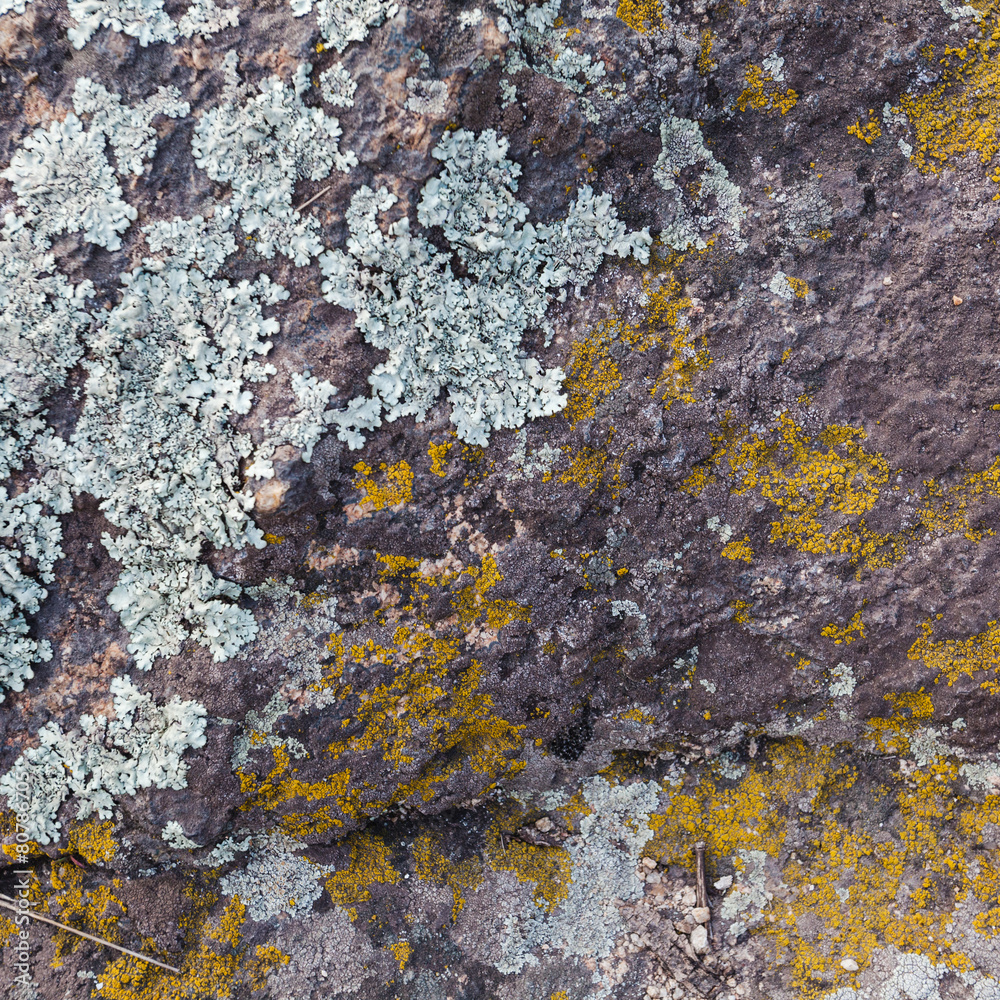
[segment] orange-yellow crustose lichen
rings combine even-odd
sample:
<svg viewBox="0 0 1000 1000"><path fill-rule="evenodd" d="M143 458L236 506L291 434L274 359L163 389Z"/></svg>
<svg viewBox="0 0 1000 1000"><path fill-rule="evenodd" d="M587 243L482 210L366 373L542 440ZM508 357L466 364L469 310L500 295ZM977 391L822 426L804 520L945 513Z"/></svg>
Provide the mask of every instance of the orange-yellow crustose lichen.
<svg viewBox="0 0 1000 1000"><path fill-rule="evenodd" d="M53 862L49 876L53 892L48 899L50 911L60 922L113 942L122 944L119 920L127 913L125 905L112 890L121 886L121 879L113 879L113 888L101 884L92 890L85 890L83 884L83 871L67 858ZM65 957L78 949L81 945L89 947L85 939L58 929L53 935L55 954L52 965L56 968L61 966Z"/></svg>
<svg viewBox="0 0 1000 1000"><path fill-rule="evenodd" d="M709 459L693 468L682 488L697 496L711 483L724 479L736 495L755 489L778 506L782 517L772 523L771 542L783 542L799 550L816 554L846 553L854 564L871 569L896 565L912 547L959 532L974 543L995 532L985 522L972 519L973 506L1000 497L1000 457L982 471L966 473L955 485L946 488L933 479L925 480L913 526L895 532L879 533L867 527L864 517L884 493L891 474L887 459L862 447L866 436L862 428L831 424L812 434L797 424L788 413L784 413L762 434L725 418L720 434L713 435L714 453Z"/></svg>
<svg viewBox="0 0 1000 1000"><path fill-rule="evenodd" d="M456 921L465 904L465 893L479 888L484 882L483 866L479 857L475 855L463 861L453 861L441 851L441 835L426 833L421 835L413 842L412 851L416 874L419 879L436 885L449 887L453 895L452 921Z"/></svg>
<svg viewBox="0 0 1000 1000"><path fill-rule="evenodd" d="M217 897L210 893L201 893L188 887L184 893L195 901L195 909L181 917L181 928L185 933L185 951L179 976L129 957L123 957L108 964L97 977L97 982L90 995L93 1000L177 1000L181 998L212 998L216 1000L229 1000L241 986L256 990L264 988L269 974L280 965L288 963L290 957L273 946L257 946L252 950L241 940L246 908L236 895L225 909L216 927L210 923L209 912ZM152 940L144 940L144 950L172 964L178 964L176 958L157 948Z"/></svg>
<svg viewBox="0 0 1000 1000"><path fill-rule="evenodd" d="M748 535L744 535L742 539L735 539L729 542L722 550L721 555L725 558L735 561L743 561L748 563L752 562L753 554L750 539Z"/></svg>
<svg viewBox="0 0 1000 1000"><path fill-rule="evenodd" d="M363 493L358 503L370 503L375 510L394 507L412 501L413 472L408 463L404 460L390 466L385 463L380 463L380 470L385 473L385 483L377 483L372 476L374 470L363 461L356 463L353 469L359 474L353 485Z"/></svg>
<svg viewBox="0 0 1000 1000"><path fill-rule="evenodd" d="M798 100L798 93L789 87L783 95L778 84L764 71L762 66L751 63L746 66L745 77L745 88L736 100L739 111L744 112L751 108L764 111L778 111L783 116L794 107Z"/></svg>
<svg viewBox="0 0 1000 1000"><path fill-rule="evenodd" d="M717 68L717 64L712 59L712 51L715 38L715 34L710 29L705 29L701 35L699 51L699 55L696 64L699 74L706 76Z"/></svg>
<svg viewBox="0 0 1000 1000"><path fill-rule="evenodd" d="M371 899L370 887L375 884L396 884L402 879L401 873L391 864L391 850L386 842L379 837L366 832L352 832L343 842L350 847L350 862L348 868L337 871L328 878L325 884L333 902L345 908L353 921L357 916L357 904Z"/></svg>
<svg viewBox="0 0 1000 1000"><path fill-rule="evenodd" d="M572 860L566 848L537 846L528 843L513 835L523 823L523 814L518 810L504 813L494 809L496 822L489 827L486 834L486 854L491 870L512 872L522 883L534 882L533 900L536 906L549 912L568 897L573 867Z"/></svg>
<svg viewBox="0 0 1000 1000"><path fill-rule="evenodd" d="M854 125L848 127L847 132L858 137L868 145L872 144L876 138L879 138L882 134L878 119L875 115L874 109L869 109L869 120L863 127L859 118Z"/></svg>
<svg viewBox="0 0 1000 1000"><path fill-rule="evenodd" d="M388 946L395 960L398 961L400 970L404 969L413 951L412 946L408 941L399 941Z"/></svg>
<svg viewBox="0 0 1000 1000"><path fill-rule="evenodd" d="M634 30L643 33L658 29L663 27L663 6L661 0L620 0L615 15Z"/></svg>
<svg viewBox="0 0 1000 1000"><path fill-rule="evenodd" d="M622 384L621 372L611 356L610 351L618 336L617 324L603 322L590 335L573 343L566 367L566 377L563 388L567 395L567 405L563 411L572 428L581 420L595 416L597 406Z"/></svg>
<svg viewBox="0 0 1000 1000"><path fill-rule="evenodd" d="M1000 694L1000 682L997 678L1000 671L1000 623L991 620L984 631L964 639L933 640L933 626L929 621L921 624L922 635L913 643L907 654L909 659L922 661L927 668L936 671L935 684L944 679L950 687L963 676L972 679L985 674L985 678L980 683L980 687L992 694Z"/></svg>
<svg viewBox="0 0 1000 1000"><path fill-rule="evenodd" d="M94 819L84 823L74 822L70 828L67 847L64 853L73 854L92 864L107 864L113 860L119 848L113 836L114 821L110 820L100 823Z"/></svg>
<svg viewBox="0 0 1000 1000"><path fill-rule="evenodd" d="M842 803L861 776L852 764L838 764L839 748L814 748L796 739L768 746L761 757L748 763L741 778L724 780L720 764L699 768L680 789L665 784L666 807L649 819L654 836L643 852L668 864L694 865L692 842L706 840L710 857L738 863L740 850L760 850L780 866L777 877L767 879L768 903L750 919L751 934L768 939L768 964L790 971L796 997L812 1000L855 982L854 974L840 964L846 955L867 969L877 949L891 948L922 955L959 973L974 968L962 935L951 935L954 907L978 902L984 909L972 920L977 931L992 936L1000 933L1000 869L981 849L985 832L1000 820L1000 795L987 795L981 803L961 793L957 760L939 757L923 765L882 771L884 783L863 791L865 800L878 803L878 817L893 816L892 823L866 823L864 817L842 815ZM924 692L908 692L892 697L893 715L890 720L868 720L874 749L892 761L908 752L910 736L934 711ZM734 863L737 884L746 871Z"/></svg>
<svg viewBox="0 0 1000 1000"><path fill-rule="evenodd" d="M821 635L833 639L835 644L842 644L849 645L858 639L863 639L865 635L865 626L862 619L862 613L859 609L852 617L846 626L842 628L832 623L823 628Z"/></svg>
<svg viewBox="0 0 1000 1000"><path fill-rule="evenodd" d="M489 597L490 591L504 579L492 554L483 558L481 567L467 567L464 573L472 578L473 584L459 591L452 602L462 627L467 628L475 622L484 620L490 629L499 629L515 621L530 622L530 606L521 605L515 601Z"/></svg>
<svg viewBox="0 0 1000 1000"><path fill-rule="evenodd" d="M448 453L453 446L454 441L447 441L436 445L432 442L428 444L428 454L431 460L431 473L445 479L447 472L447 467Z"/></svg>
<svg viewBox="0 0 1000 1000"><path fill-rule="evenodd" d="M921 687L917 692L888 693L883 698L894 710L888 718L873 717L867 721L864 737L873 743L880 753L905 755L910 747L910 739L921 724L932 718L934 710L932 700Z"/></svg>
<svg viewBox="0 0 1000 1000"><path fill-rule="evenodd" d="M889 478L888 462L880 455L867 452L861 444L866 435L862 429L843 425L830 425L814 436L796 424L788 413L779 414L772 432L764 436L726 420L721 434L713 436L715 450L705 469L685 482L684 488L696 494L719 473L731 480L733 493L740 494L755 489L778 506L782 517L771 524L771 542L780 541L797 549L818 554L850 550L850 540L842 527L832 530L824 521L858 518L871 509Z"/></svg>
<svg viewBox="0 0 1000 1000"><path fill-rule="evenodd" d="M786 279L796 298L806 298L810 291L808 283L804 280L796 277L786 276Z"/></svg>
<svg viewBox="0 0 1000 1000"><path fill-rule="evenodd" d="M972 151L978 154L981 164L990 165L1000 148L1000 20L994 18L984 23L979 37L970 39L961 47L946 47L940 64L944 67L940 82L924 95L903 94L899 100L899 107L907 116L915 132L911 160L924 173L937 172L951 160ZM991 179L1000 184L1000 166L991 172Z"/></svg>

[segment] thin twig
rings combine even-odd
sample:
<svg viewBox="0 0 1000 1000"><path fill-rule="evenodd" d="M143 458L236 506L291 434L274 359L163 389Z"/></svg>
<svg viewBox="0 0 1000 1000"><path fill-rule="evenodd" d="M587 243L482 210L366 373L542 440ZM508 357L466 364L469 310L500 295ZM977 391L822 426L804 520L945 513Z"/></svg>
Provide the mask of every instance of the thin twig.
<svg viewBox="0 0 1000 1000"><path fill-rule="evenodd" d="M695 844L695 849L697 865L696 898L697 906L702 907L709 910L709 919L707 923L707 929L709 940L714 944L714 931L708 899L705 858L706 845L704 841L700 841Z"/></svg>
<svg viewBox="0 0 1000 1000"><path fill-rule="evenodd" d="M507 858L507 854L503 838L502 831L499 833L501 846L504 854L505 859Z"/></svg>
<svg viewBox="0 0 1000 1000"><path fill-rule="evenodd" d="M180 976L181 970L154 959L85 932L61 923L49 917L21 907L10 897L0 893L0 906L19 914L23 913L32 919L49 924L63 930L102 945L119 951L146 963L160 967Z"/></svg>
<svg viewBox="0 0 1000 1000"><path fill-rule="evenodd" d="M296 209L296 211L300 212L326 193L332 189L335 185L332 183L323 189L310 198Z"/></svg>

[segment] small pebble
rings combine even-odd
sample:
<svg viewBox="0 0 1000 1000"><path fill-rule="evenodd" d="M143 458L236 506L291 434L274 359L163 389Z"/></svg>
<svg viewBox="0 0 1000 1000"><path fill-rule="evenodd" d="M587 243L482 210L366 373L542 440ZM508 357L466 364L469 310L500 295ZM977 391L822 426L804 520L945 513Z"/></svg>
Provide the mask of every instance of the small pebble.
<svg viewBox="0 0 1000 1000"><path fill-rule="evenodd" d="M541 832L550 832L553 828L553 822L547 817L543 817L535 822L535 827Z"/></svg>
<svg viewBox="0 0 1000 1000"><path fill-rule="evenodd" d="M642 860L642 865L647 869L651 870L656 868L656 862L653 858L645 857Z"/></svg>
<svg viewBox="0 0 1000 1000"><path fill-rule="evenodd" d="M852 972L856 972L859 970L859 966L857 962L850 958L846 958L839 963L845 971Z"/></svg>
<svg viewBox="0 0 1000 1000"><path fill-rule="evenodd" d="M892 212L890 216L894 219L898 219L900 217L898 212Z"/></svg>
<svg viewBox="0 0 1000 1000"><path fill-rule="evenodd" d="M708 949L708 945L707 928L702 924L699 925L693 929L690 935L691 944L696 954L704 954Z"/></svg>
<svg viewBox="0 0 1000 1000"><path fill-rule="evenodd" d="M892 284L892 278L889 276L887 276L883 278L883 282L882 282L884 286L888 286Z"/></svg>
<svg viewBox="0 0 1000 1000"><path fill-rule="evenodd" d="M695 907L692 912L693 919L699 924L704 924L708 922L711 916L710 909L707 907Z"/></svg>
<svg viewBox="0 0 1000 1000"><path fill-rule="evenodd" d="M965 301L961 297L957 295L953 295L952 300L954 306L960 306Z"/></svg>

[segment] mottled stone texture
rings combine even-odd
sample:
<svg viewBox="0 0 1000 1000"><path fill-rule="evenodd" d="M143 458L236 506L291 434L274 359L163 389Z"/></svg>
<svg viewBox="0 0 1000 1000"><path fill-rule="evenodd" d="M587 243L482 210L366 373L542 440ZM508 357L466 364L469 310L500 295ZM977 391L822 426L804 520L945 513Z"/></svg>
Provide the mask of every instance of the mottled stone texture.
<svg viewBox="0 0 1000 1000"><path fill-rule="evenodd" d="M549 308L556 335L528 332L525 351L566 371L567 408L472 448L454 437L444 396L426 421L384 424L355 452L328 433L306 463L291 445L274 454L275 479L252 483L265 549L202 551L215 575L241 583L261 633L224 663L195 645L139 674L107 596L121 571L99 542L111 526L86 494L63 520L65 554L31 632L52 642L54 657L0 707L0 771L7 771L48 721L72 730L82 714L111 712L110 680L127 673L160 704L175 695L207 706L207 744L189 753L187 789L140 789L103 822L63 806L61 841L31 848L32 898L55 918L182 967L178 977L35 924L30 935L32 987L15 986L11 948L0 981L28 997L512 1000L666 997L1000 998L1000 754L1000 628L995 624L1000 480L996 253L1000 22L990 3L681 3L565 3L539 43L505 30L525 9L413 0L342 53L323 47L314 13L297 18L282 0L243 4L237 28L148 47L103 27L81 51L71 48L65 5L41 0L0 19L0 167L34 127L66 117L77 77L88 76L132 105L164 86L178 87L192 115L157 119L156 157L122 189L139 214L114 254L70 234L54 242L57 267L73 280L95 283L94 314L118 301L121 275L149 255L140 225L206 211L230 197L191 158L195 120L219 101L227 51L251 83L313 63L306 103L320 107L319 75L340 60L358 84L353 108L333 108L357 167L295 188L331 248L345 244L349 196L365 183L398 196L387 221L415 217L421 187L441 166L430 154L445 129L498 130L523 170L518 193L536 224L561 219L582 184L608 193L627 226L656 236L649 265L607 259L592 284ZM282 325L267 360L277 367L239 428L253 435L291 410L291 375L306 369L338 386L340 402L362 393L380 354L357 334L352 314L322 300L320 267L262 258L241 231L222 272L231 282L269 274L291 297L264 310ZM697 121L709 156L671 173L660 124ZM47 423L68 437L80 411L81 366L49 401ZM694 842L706 841L711 934L697 932ZM561 77L557 40L605 65L603 78ZM311 907L284 899L311 870L323 889ZM745 215L724 213L723 165ZM256 879L258 896L242 900L221 888ZM196 848L163 839L172 821ZM0 181L0 206L15 207L12 186Z"/></svg>

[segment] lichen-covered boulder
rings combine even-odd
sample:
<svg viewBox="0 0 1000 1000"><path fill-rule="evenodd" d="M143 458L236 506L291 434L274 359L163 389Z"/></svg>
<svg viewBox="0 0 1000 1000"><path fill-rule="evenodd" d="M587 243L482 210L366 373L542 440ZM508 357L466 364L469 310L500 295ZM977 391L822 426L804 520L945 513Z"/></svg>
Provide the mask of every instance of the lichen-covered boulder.
<svg viewBox="0 0 1000 1000"><path fill-rule="evenodd" d="M453 1000L723 1000L989 1000L1000 996L1000 751L1000 627L995 619L1000 415L995 344L1000 16L989 4L765 5L753 0L522 2L231 0L0 0L0 894L1 983L12 997Z"/></svg>

